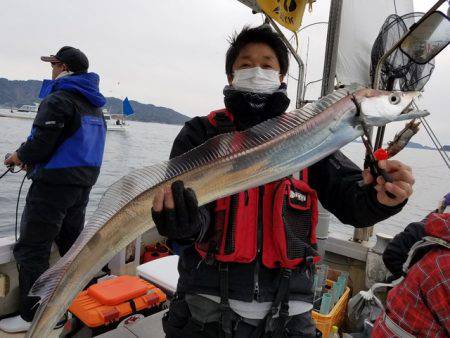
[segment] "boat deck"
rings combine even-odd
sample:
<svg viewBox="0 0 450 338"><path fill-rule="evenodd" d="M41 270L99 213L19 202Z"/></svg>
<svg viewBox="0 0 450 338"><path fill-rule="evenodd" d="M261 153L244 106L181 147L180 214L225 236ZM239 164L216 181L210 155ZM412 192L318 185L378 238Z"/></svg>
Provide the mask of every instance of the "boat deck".
<svg viewBox="0 0 450 338"><path fill-rule="evenodd" d="M150 337L155 338L164 337L165 335L163 331L161 321L164 314L167 310L163 310L151 316L145 318L139 321L132 325L119 327L113 330L97 336L95 337L99 338L145 338ZM21 338L25 337L25 333L10 334L0 331L0 338ZM59 337L63 329L54 330L52 337Z"/></svg>
<svg viewBox="0 0 450 338"><path fill-rule="evenodd" d="M164 314L167 310L164 310L143 319L130 326L124 327L119 327L116 329L95 337L100 338L144 338L151 337L153 338L164 337L165 335L162 328L162 318Z"/></svg>

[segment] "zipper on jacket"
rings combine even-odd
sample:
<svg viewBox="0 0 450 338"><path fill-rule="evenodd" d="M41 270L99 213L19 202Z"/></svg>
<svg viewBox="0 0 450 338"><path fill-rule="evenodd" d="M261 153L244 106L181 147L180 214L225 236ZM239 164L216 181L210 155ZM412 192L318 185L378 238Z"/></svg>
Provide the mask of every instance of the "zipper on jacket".
<svg viewBox="0 0 450 338"><path fill-rule="evenodd" d="M262 252L263 230L263 206L264 198L263 200L265 188L266 187L262 186L258 189L259 200L258 198L258 207L257 212L258 210L257 233L257 254L255 266L254 279L254 299L258 301L259 299L259 270L262 263L262 257L261 250Z"/></svg>
<svg viewBox="0 0 450 338"><path fill-rule="evenodd" d="M228 224L227 231L225 239L225 245L224 252L225 254L229 254L235 251L235 229L237 221L237 217L238 213L237 212L239 205L239 196L240 195L236 194L231 196L230 205L230 210Z"/></svg>

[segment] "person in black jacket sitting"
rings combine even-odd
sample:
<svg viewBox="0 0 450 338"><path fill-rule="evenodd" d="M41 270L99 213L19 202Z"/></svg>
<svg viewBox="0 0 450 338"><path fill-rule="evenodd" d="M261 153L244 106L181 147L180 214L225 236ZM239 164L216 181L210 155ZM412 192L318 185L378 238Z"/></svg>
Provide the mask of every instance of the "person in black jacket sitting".
<svg viewBox="0 0 450 338"><path fill-rule="evenodd" d="M177 294L163 320L163 326L167 337L273 337L277 336L302 337L316 337L315 326L311 317L312 301L313 265L317 260L315 229L318 214L317 207L318 200L344 223L359 227L372 225L399 212L412 192L414 180L409 167L397 161L385 161L379 164L392 175L394 183L385 183L382 178L373 178L367 171L363 172L339 151L300 172L298 177L289 177L221 199L198 208L194 190L184 188L183 182L177 181L172 186L158 192L153 203L152 215L159 233L181 245ZM224 89L225 109L214 111L206 117L196 117L187 122L174 141L170 157L179 156L219 134L232 131L242 131L285 112L289 104L283 80L288 70L288 51L282 40L268 25L253 28L246 28L233 39L227 52L225 68L228 82ZM394 194L394 198L387 197L386 190ZM376 185L369 184L376 179ZM364 179L365 185L358 184Z"/></svg>
<svg viewBox="0 0 450 338"><path fill-rule="evenodd" d="M392 280L400 278L403 274L403 265L406 261L411 247L425 236L425 225L429 215L429 213L424 219L419 222L412 222L401 232L396 235L386 248L383 254L383 261L388 270L392 273ZM443 213L446 208L450 205L450 193L447 193L439 203L438 208L430 213ZM423 255L419 252L412 261L411 265L415 263Z"/></svg>
<svg viewBox="0 0 450 338"><path fill-rule="evenodd" d="M28 293L34 282L49 266L49 259L52 243L56 242L61 256L67 252L83 229L86 209L91 188L97 180L102 162L106 135L106 127L101 108L107 102L99 90L99 75L87 72L89 64L87 57L78 49L66 45L54 55L40 59L50 63L52 68L52 80L44 80L40 95L43 100L40 105L29 137L14 153L5 160L5 165L13 165L26 167L28 176L33 182L29 189L20 225L20 237L14 248L14 256L18 265L20 296L20 316L0 320L0 329L9 332L21 332L29 329L35 310L36 298L28 297Z"/></svg>

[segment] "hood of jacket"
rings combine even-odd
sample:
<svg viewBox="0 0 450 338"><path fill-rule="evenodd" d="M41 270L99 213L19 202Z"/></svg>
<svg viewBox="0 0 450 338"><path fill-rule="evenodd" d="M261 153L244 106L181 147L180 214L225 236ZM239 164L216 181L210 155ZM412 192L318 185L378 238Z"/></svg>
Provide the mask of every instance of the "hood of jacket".
<svg viewBox="0 0 450 338"><path fill-rule="evenodd" d="M95 73L79 73L61 77L55 80L44 80L40 91L39 98L43 99L50 94L56 91L61 90L77 93L83 96L95 107L101 107L105 105L106 101L105 97L99 92L99 76Z"/></svg>
<svg viewBox="0 0 450 338"><path fill-rule="evenodd" d="M437 237L442 239L450 243L450 213L441 213L443 214L432 213L429 217L425 226L426 235Z"/></svg>

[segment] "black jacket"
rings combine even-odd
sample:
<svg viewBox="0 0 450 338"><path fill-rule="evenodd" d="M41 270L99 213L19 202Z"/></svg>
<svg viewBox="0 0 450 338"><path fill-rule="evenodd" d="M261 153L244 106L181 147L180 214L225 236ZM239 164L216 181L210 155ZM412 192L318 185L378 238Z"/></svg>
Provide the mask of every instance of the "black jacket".
<svg viewBox="0 0 450 338"><path fill-rule="evenodd" d="M401 210L401 206L392 208L382 205L377 201L375 190L371 187L360 187L358 182L362 180L361 170L340 152L336 153L311 166L308 173L310 186L317 191L319 199L323 206L331 212L344 223L359 227L369 226L393 215ZM201 293L219 295L219 273L217 265L207 265L201 258L192 244L182 246L180 254L178 291L188 293ZM175 140L171 153L171 158L180 155L201 144L211 137L217 134L216 128L212 126L205 117L196 117L186 123ZM256 261L248 264L229 263L229 298L251 302L254 298L254 280ZM290 298L312 302L312 271L303 264L293 271L290 284ZM259 291L258 301L273 301L279 282L279 270L266 268L260 264L258 273L259 279ZM213 215L212 205L202 207L202 212L210 212L210 218L213 223Z"/></svg>
<svg viewBox="0 0 450 338"><path fill-rule="evenodd" d="M91 186L95 184L99 174L104 151L106 127L101 109L90 102L86 97L79 93L62 90L57 90L46 97L40 105L30 135L25 143L17 150L19 159L29 167L28 175L31 179L52 184L61 184L83 186Z"/></svg>
<svg viewBox="0 0 450 338"><path fill-rule="evenodd" d="M414 222L409 224L403 231L396 235L386 248L383 254L383 261L385 265L392 274L395 280L403 275L402 268L407 259L409 251L414 244L425 236L425 226L426 218L420 222ZM414 264L423 255L420 251L414 258L411 264Z"/></svg>

